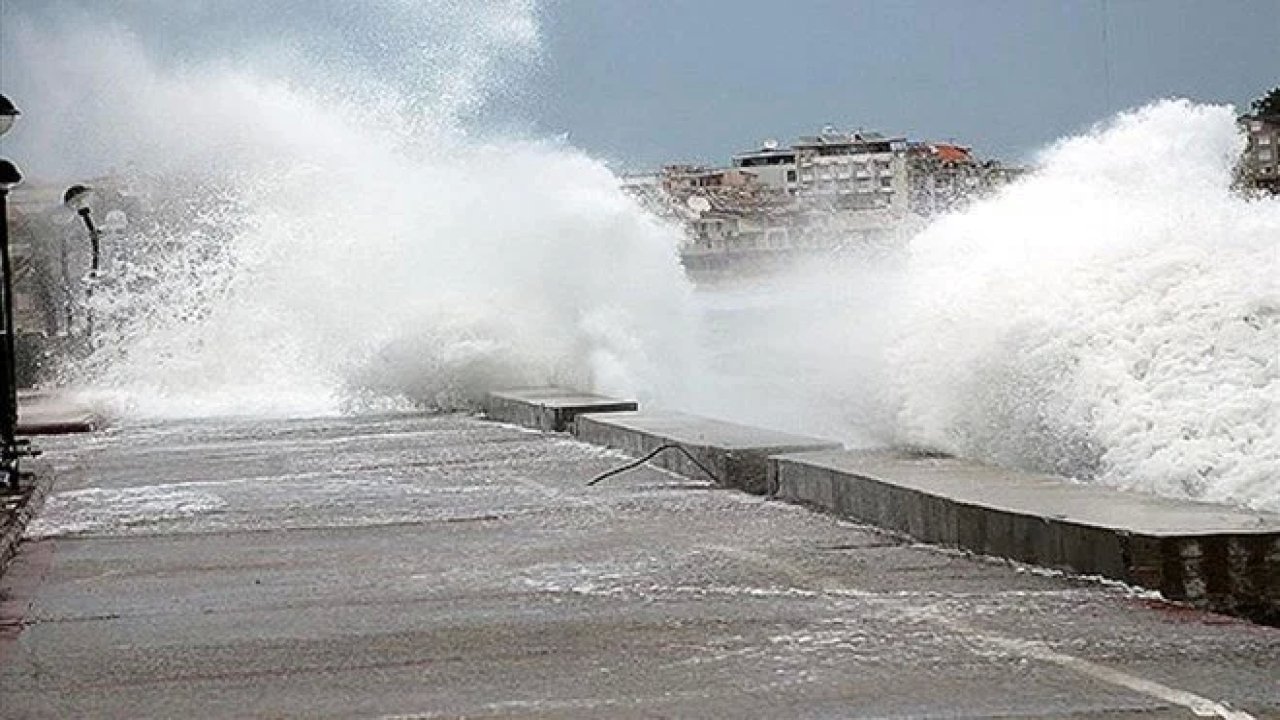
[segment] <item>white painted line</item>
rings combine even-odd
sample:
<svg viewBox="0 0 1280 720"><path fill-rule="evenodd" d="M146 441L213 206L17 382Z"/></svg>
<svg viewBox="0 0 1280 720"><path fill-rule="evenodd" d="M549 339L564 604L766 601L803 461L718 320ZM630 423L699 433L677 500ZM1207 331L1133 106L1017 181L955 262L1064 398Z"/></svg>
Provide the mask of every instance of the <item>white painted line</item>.
<svg viewBox="0 0 1280 720"><path fill-rule="evenodd" d="M1182 690L1053 650L1046 643L986 633L967 626L928 607L895 607L889 606L888 611L943 627L972 641L1019 655L1026 658L1054 664L1100 681L1146 695L1172 705L1183 707L1199 717L1214 717L1226 720L1256 720L1250 713L1234 710L1219 702ZM716 546L707 549L751 562L820 593L834 596L873 598L878 594L857 590L834 588L828 579L823 579L756 551L724 546Z"/></svg>
<svg viewBox="0 0 1280 720"><path fill-rule="evenodd" d="M1055 651L1042 642L1031 641L978 632L950 619L935 617L935 621L967 637L1025 657L1055 664L1101 681L1147 695L1165 702L1183 707L1200 717L1215 717L1227 720L1254 720L1253 716L1245 712L1232 710L1220 703L1192 693L1139 677L1080 658Z"/></svg>

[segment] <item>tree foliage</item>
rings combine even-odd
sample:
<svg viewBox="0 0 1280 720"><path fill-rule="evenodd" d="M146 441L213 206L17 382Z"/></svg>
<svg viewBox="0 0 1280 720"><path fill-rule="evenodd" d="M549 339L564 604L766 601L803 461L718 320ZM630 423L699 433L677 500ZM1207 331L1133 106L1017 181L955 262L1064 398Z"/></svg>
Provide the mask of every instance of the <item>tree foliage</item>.
<svg viewBox="0 0 1280 720"><path fill-rule="evenodd" d="M1273 88L1263 96L1254 100L1250 105L1254 115L1265 116L1280 115L1280 85Z"/></svg>

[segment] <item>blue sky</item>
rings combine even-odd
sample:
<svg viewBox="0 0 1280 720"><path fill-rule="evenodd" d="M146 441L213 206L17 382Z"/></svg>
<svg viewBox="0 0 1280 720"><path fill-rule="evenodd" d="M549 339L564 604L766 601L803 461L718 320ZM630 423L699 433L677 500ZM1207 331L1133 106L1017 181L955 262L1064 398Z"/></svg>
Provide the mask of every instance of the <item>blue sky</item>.
<svg viewBox="0 0 1280 720"><path fill-rule="evenodd" d="M768 138L786 141L829 124L973 144L981 153L1018 161L1062 135L1080 131L1122 109L1167 96L1241 104L1280 82L1280 0L544 0L535 11L542 50L531 56L518 47L499 63L508 79L495 85L500 98L484 109L485 122L559 136L626 171L674 161L719 162ZM491 53L494 47L456 42L503 21L493 15L525 15L530 0L15 0L0 0L0 60L18 19L53 26L70 18L128 29L161 65L276 57L279 52L300 52L312 58L305 66L356 65L381 77L408 76L425 65L405 62L406 53L427 51L427 66L458 55ZM22 89L24 79L11 61L0 65L0 85Z"/></svg>
<svg viewBox="0 0 1280 720"><path fill-rule="evenodd" d="M535 116L544 128L568 132L572 142L626 166L647 166L671 159L717 161L770 137L785 140L828 124L906 133L917 138L961 140L989 154L1021 159L1053 139L1085 128L1119 110L1167 96L1240 104L1280 82L1280 3L1276 0L875 0L702 0L559 0L544 9L545 58Z"/></svg>

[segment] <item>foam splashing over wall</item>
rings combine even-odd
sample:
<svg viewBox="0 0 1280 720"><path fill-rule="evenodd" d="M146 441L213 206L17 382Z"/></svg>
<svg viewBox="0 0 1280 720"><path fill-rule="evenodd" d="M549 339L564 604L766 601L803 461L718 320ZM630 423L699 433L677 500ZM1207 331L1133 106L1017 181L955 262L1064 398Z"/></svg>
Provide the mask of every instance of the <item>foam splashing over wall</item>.
<svg viewBox="0 0 1280 720"><path fill-rule="evenodd" d="M1232 109L1169 100L1125 114L1087 135L1062 141L1044 154L1040 170L993 200L936 222L911 243L897 337L889 350L902 440L1016 466L1045 469L1133 489L1280 509L1280 202L1245 199L1231 191L1232 168L1243 146Z"/></svg>
<svg viewBox="0 0 1280 720"><path fill-rule="evenodd" d="M523 92L523 68L538 62L538 9L523 0L487 3L315 0L303 14L280 2L136 0L104 19L88 1L56 0L4 9L6 89L25 110L21 129L6 137L30 175L76 178L106 166L153 206L131 228L95 301L97 349L76 366L72 378L132 415L313 414L399 406L458 407L492 386L559 382L867 444L904 443L1141 490L1280 509L1280 203L1233 195L1230 170L1242 145L1232 109L1171 100L1143 108L1045 151L1036 172L990 200L940 219L908 242L903 256L887 251L776 279L768 289L701 299L703 326L677 260L678 232L638 209L604 165L559 141L494 131L491 105Z"/></svg>
<svg viewBox="0 0 1280 720"><path fill-rule="evenodd" d="M537 60L536 14L528 2L505 2L474 9L451 3L382 2L359 12L359 24L334 37L286 36L276 44L249 28L240 59L196 53L185 63L157 61L153 38L83 11L53 18L20 16L12 52L24 89L28 117L83 117L67 124L51 123L25 142L30 155L75 169L89 153L96 165L118 160L115 176L151 206L114 253L112 271L94 297L95 350L72 370L71 381L106 396L131 415L307 414L403 405L450 408L470 405L493 385L563 383L650 398L674 392L690 352L688 288L677 259L678 231L640 210L602 164L559 142L485 130L474 118L517 65ZM197 23L203 3L167 16Z"/></svg>

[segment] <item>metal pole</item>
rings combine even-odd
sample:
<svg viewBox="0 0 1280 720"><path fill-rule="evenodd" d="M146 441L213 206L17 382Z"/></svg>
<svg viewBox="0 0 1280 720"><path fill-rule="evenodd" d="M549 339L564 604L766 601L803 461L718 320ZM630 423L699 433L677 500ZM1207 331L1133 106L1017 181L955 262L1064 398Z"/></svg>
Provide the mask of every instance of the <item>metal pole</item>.
<svg viewBox="0 0 1280 720"><path fill-rule="evenodd" d="M0 381L3 385L3 395L0 399L0 465L11 490L17 491L19 478L18 460L20 455L16 437L17 423L17 404L15 334L11 261L9 244L7 200L8 187L0 182L0 276L0 301L3 305L3 318L4 332L3 343L0 347Z"/></svg>
<svg viewBox="0 0 1280 720"><path fill-rule="evenodd" d="M100 231L92 220L91 212L87 207L79 212L90 234L92 251L92 257L91 268L95 277L100 267Z"/></svg>
<svg viewBox="0 0 1280 720"><path fill-rule="evenodd" d="M8 217L8 190L21 182L22 174L11 161L0 158L0 319L3 323L3 336L0 340L0 431L0 472L12 491L18 492L20 476L19 460L22 456L34 454L31 449L17 439L18 419L16 364L16 333L13 282L13 271L10 253ZM5 96L0 95L0 136L9 130L19 112Z"/></svg>
<svg viewBox="0 0 1280 720"><path fill-rule="evenodd" d="M69 254L66 233L61 236L60 251L60 270L62 299L64 312L63 325L63 336L69 338L73 336L74 292L71 280L71 274L69 266Z"/></svg>
<svg viewBox="0 0 1280 720"><path fill-rule="evenodd" d="M93 331L93 312L91 304L94 284L96 282L100 265L100 232L92 219L90 209L86 207L78 211L90 235L92 252L90 280L86 288L86 336L92 339Z"/></svg>

